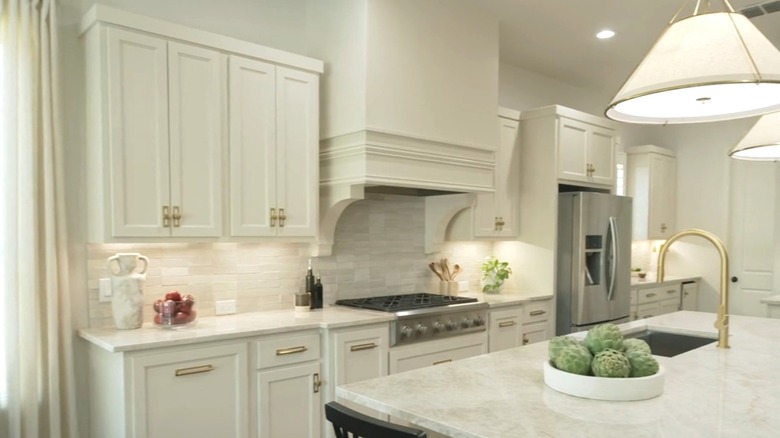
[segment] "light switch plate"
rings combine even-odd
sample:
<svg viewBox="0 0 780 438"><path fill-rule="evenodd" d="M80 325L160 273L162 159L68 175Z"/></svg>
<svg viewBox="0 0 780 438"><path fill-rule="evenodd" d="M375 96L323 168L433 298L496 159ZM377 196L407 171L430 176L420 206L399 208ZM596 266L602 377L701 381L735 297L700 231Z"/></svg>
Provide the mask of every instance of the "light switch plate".
<svg viewBox="0 0 780 438"><path fill-rule="evenodd" d="M216 301L215 306L215 315L221 315L236 314L236 300L231 299L229 300L220 300Z"/></svg>
<svg viewBox="0 0 780 438"><path fill-rule="evenodd" d="M462 281L459 281L458 284L458 288L459 292L467 292L469 288L469 282L466 280Z"/></svg>
<svg viewBox="0 0 780 438"><path fill-rule="evenodd" d="M99 298L99 302L111 302L112 298L112 290L110 278L99 278L99 292L98 296Z"/></svg>

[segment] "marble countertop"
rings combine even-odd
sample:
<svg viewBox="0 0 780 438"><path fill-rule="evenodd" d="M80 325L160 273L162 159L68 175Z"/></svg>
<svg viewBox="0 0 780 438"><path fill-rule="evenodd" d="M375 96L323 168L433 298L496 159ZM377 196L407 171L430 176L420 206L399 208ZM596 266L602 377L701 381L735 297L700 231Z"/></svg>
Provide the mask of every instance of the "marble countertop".
<svg viewBox="0 0 780 438"><path fill-rule="evenodd" d="M542 366L547 357L547 341L440 365L337 387L336 398L350 400L434 431L456 438L557 437L774 437L780 429L780 417L776 413L780 400L780 320L731 315L730 349L718 349L714 343L672 358L658 357L659 362L666 368L666 381L663 394L651 400L627 402L611 402L582 399L557 392L544 384ZM715 314L682 311L620 325L625 331L649 329L715 337L717 332L713 327Z"/></svg>
<svg viewBox="0 0 780 438"><path fill-rule="evenodd" d="M271 334L298 330L345 327L375 323L387 322L395 319L394 314L364 310L359 310L341 307L331 306L308 312L296 312L292 310L269 311L199 318L196 324L178 329L161 329L147 322L142 328L133 330L118 330L114 328L105 328L97 329L91 328L78 330L79 336L110 352L130 351L170 346Z"/></svg>
<svg viewBox="0 0 780 438"><path fill-rule="evenodd" d="M178 329L161 329L148 322L141 329L129 330L120 330L113 328L87 328L78 330L78 336L110 352L131 351L244 337L264 335L290 331L322 328L329 329L392 321L396 319L395 314L336 306L327 306L323 309L309 312L297 313L292 310L269 311L199 318L196 324ZM489 304L491 308L516 305L532 301L552 298L552 294L530 293L504 293L500 294L462 293L461 296L474 297Z"/></svg>
<svg viewBox="0 0 780 438"><path fill-rule="evenodd" d="M685 281L698 281L702 277L696 276L665 276L664 281L660 283L656 282L656 273L648 273L646 278L643 281L634 275L631 278L631 289L640 289L663 286L673 283L677 283Z"/></svg>

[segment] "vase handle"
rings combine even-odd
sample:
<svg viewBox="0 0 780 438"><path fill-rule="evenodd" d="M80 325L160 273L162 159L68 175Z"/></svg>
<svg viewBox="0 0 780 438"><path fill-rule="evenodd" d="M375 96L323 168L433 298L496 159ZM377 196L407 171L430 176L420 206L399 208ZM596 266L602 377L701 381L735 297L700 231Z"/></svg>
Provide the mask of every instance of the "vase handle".
<svg viewBox="0 0 780 438"><path fill-rule="evenodd" d="M148 259L146 256L140 255L139 254L138 259L143 262L143 267L140 271L136 271L140 274L144 274L147 270L148 264Z"/></svg>
<svg viewBox="0 0 780 438"><path fill-rule="evenodd" d="M122 271L118 272L114 272L112 262L117 262L116 265L119 266L118 263L118 254L116 254L106 259L108 260L107 261L107 267L110 273L115 276L119 274Z"/></svg>

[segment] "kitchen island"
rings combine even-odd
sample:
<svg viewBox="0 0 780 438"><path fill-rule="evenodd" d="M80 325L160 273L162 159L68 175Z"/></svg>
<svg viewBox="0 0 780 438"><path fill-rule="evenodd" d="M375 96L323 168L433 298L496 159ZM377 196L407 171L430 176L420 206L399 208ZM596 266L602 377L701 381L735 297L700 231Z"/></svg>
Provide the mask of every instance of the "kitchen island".
<svg viewBox="0 0 780 438"><path fill-rule="evenodd" d="M630 402L604 402L573 397L555 391L544 384L542 366L547 357L547 341L535 344L339 387L336 392L338 400L349 400L446 436L475 438L546 437L776 437L780 429L780 321L766 318L731 316L730 349L717 349L714 343L671 358L657 357L666 370L664 394L654 399ZM620 325L624 332L648 329L715 338L718 332L712 327L716 315L709 313L682 311Z"/></svg>

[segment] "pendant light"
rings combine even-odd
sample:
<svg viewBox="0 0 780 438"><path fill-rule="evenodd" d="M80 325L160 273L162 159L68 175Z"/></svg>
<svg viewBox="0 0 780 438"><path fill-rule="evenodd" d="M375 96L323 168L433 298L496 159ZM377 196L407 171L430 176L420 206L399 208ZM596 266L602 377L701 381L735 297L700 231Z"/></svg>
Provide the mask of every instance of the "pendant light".
<svg viewBox="0 0 780 438"><path fill-rule="evenodd" d="M687 0L677 12L644 59L634 71L612 101L606 111L606 116L617 121L651 124L671 124L720 121L760 115L780 110L780 51L743 15L735 12L727 0L721 0L727 11L711 11L707 0L707 12L701 9L702 0L697 0L692 16L678 20L679 13L693 0Z"/></svg>
<svg viewBox="0 0 780 438"><path fill-rule="evenodd" d="M776 161L780 160L780 111L760 117L747 133L729 153L732 158L738 159L760 161Z"/></svg>

